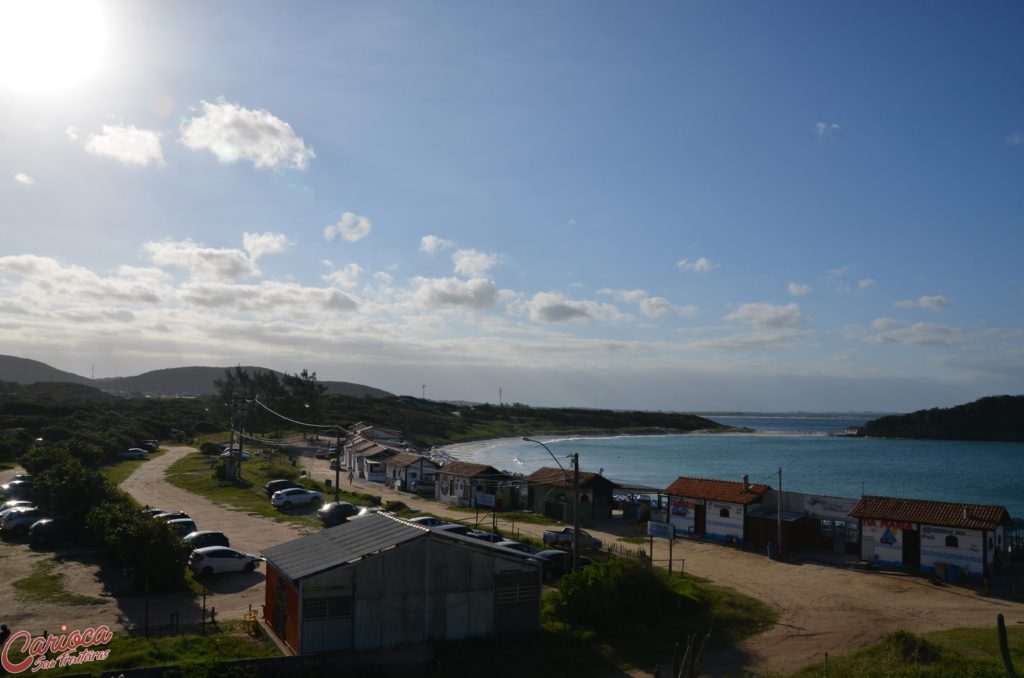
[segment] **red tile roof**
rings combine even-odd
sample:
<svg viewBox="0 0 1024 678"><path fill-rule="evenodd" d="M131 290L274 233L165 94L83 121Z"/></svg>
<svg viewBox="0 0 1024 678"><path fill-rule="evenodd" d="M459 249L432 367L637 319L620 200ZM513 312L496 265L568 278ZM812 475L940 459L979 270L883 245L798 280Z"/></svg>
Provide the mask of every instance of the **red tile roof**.
<svg viewBox="0 0 1024 678"><path fill-rule="evenodd" d="M525 481L534 484L541 484L569 488L573 487L573 477L571 471L563 472L560 468L544 467L526 476ZM596 485L606 485L612 487L619 487L614 482L597 473L580 471L579 475L580 479L580 487L586 488Z"/></svg>
<svg viewBox="0 0 1024 678"><path fill-rule="evenodd" d="M680 477L664 490L664 494L674 496L725 502L745 505L758 501L765 492L771 488L765 484L752 484L745 488L743 482L727 481L711 479Z"/></svg>
<svg viewBox="0 0 1024 678"><path fill-rule="evenodd" d="M1006 507L923 500L872 496L864 496L849 514L854 517L897 521L947 527L984 530L991 530L1001 524L1007 524L1012 521Z"/></svg>
<svg viewBox="0 0 1024 678"><path fill-rule="evenodd" d="M439 470L440 473L462 477L471 478L482 476L492 476L496 477L505 475L492 466L468 462L456 461L452 461L442 466Z"/></svg>

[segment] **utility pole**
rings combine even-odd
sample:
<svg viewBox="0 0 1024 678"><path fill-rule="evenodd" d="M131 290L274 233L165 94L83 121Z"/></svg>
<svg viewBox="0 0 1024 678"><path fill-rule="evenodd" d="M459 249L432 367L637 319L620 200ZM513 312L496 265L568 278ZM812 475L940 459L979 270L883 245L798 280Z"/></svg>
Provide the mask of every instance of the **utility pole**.
<svg viewBox="0 0 1024 678"><path fill-rule="evenodd" d="M337 432L337 436L335 450L335 454L333 460L335 467L335 502L337 503L340 499L340 468L341 446L341 428L339 427Z"/></svg>
<svg viewBox="0 0 1024 678"><path fill-rule="evenodd" d="M580 500L579 477L579 454L575 452L572 456L574 476L573 481L574 502L573 513L574 532L573 537L573 572L577 572L579 568L580 538Z"/></svg>
<svg viewBox="0 0 1024 678"><path fill-rule="evenodd" d="M782 504L781 500L782 494L782 470L779 466L778 475L777 511L778 520L777 521L777 536L778 544L776 554L777 559L781 560L782 546Z"/></svg>

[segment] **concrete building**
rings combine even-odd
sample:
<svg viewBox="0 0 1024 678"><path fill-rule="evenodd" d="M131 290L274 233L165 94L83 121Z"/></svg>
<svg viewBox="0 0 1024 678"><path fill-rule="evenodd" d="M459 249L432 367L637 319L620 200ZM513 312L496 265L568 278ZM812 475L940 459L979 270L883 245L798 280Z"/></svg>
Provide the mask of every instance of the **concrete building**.
<svg viewBox="0 0 1024 678"><path fill-rule="evenodd" d="M726 543L743 544L745 540L746 514L750 506L759 504L770 487L762 484L751 484L745 480L741 482L685 477L680 477L662 492L669 497L669 520L676 532Z"/></svg>
<svg viewBox="0 0 1024 678"><path fill-rule="evenodd" d="M474 539L422 527L393 516L373 514L263 551L267 564L264 618L269 628L296 654L332 651L381 649L407 643L486 636L502 633L539 630L541 572L527 557Z"/></svg>
<svg viewBox="0 0 1024 678"><path fill-rule="evenodd" d="M559 468L544 467L527 476L525 480L528 486L528 507L534 512L567 523L573 522L573 475L571 471L566 472ZM597 520L609 519L612 515L614 489L619 486L599 473L579 472L580 496L580 516L581 524L585 525Z"/></svg>
<svg viewBox="0 0 1024 678"><path fill-rule="evenodd" d="M1012 521L1006 507L887 497L864 496L849 514L858 520L861 535L860 558L883 567L942 574L952 582L962 577L980 579L988 576L1007 559L1006 533Z"/></svg>
<svg viewBox="0 0 1024 678"><path fill-rule="evenodd" d="M508 476L492 466L468 462L454 461L443 465L437 472L437 499L448 504L464 507L486 507L502 510L511 505L510 498L506 498L499 488L500 484L509 480Z"/></svg>
<svg viewBox="0 0 1024 678"><path fill-rule="evenodd" d="M390 487L395 487L396 483L400 483L401 489L405 491L412 491L413 483L420 481L435 482L439 464L422 455L407 453L401 453L384 461L386 477L385 483Z"/></svg>

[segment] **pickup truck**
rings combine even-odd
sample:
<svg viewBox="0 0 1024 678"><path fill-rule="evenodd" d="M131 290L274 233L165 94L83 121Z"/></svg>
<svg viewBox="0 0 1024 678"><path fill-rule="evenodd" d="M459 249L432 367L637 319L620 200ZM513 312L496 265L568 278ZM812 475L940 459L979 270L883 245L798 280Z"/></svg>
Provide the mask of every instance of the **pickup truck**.
<svg viewBox="0 0 1024 678"><path fill-rule="evenodd" d="M543 544L551 546L556 546L564 548L572 548L574 528L567 527L559 531L544 531L543 536ZM600 549L602 545L601 540L580 529L579 536L580 547L583 549Z"/></svg>

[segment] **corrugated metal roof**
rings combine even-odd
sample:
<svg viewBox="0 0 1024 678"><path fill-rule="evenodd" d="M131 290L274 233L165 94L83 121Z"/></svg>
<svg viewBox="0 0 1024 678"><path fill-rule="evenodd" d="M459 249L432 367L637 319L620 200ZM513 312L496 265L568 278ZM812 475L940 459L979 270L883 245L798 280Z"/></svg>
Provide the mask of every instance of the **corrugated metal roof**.
<svg viewBox="0 0 1024 678"><path fill-rule="evenodd" d="M426 528L381 514L372 514L367 516L323 530L317 533L266 549L261 553L275 568L290 579L295 581L393 546L427 536L428 532Z"/></svg>
<svg viewBox="0 0 1024 678"><path fill-rule="evenodd" d="M991 530L1002 524L1010 524L1012 521L1006 508L1001 506L971 504L873 496L866 496L861 499L850 513L852 517L916 523L938 526L985 530Z"/></svg>
<svg viewBox="0 0 1024 678"><path fill-rule="evenodd" d="M744 483L740 482L698 478L680 477L664 490L664 494L674 496L725 502L745 505L757 501L770 487L764 484L751 484L745 488Z"/></svg>
<svg viewBox="0 0 1024 678"><path fill-rule="evenodd" d="M526 482L569 488L573 486L572 472L563 472L560 468L544 467L525 477ZM589 487L602 484L612 487L618 487L614 482L597 473L580 471L580 487Z"/></svg>

